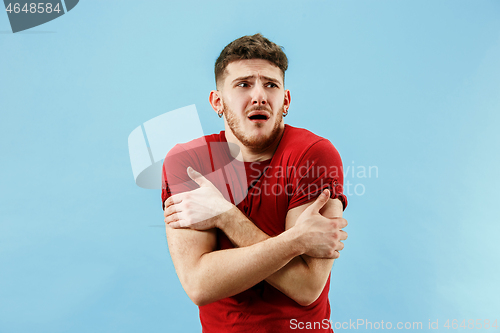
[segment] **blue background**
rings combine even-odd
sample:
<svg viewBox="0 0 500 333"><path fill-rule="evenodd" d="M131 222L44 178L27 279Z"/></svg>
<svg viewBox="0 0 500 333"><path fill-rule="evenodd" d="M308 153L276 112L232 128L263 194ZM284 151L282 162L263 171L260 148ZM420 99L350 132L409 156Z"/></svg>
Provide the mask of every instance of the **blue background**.
<svg viewBox="0 0 500 333"><path fill-rule="evenodd" d="M181 288L169 255L164 230L159 190L144 190L134 184L126 140L132 130L151 118L186 105L196 104L205 134L222 131L224 125L209 106L208 93L214 87L213 64L221 49L234 38L259 32L284 47L290 61L285 87L291 90L292 102L287 123L310 130L331 140L341 154L352 190L344 216L349 221L347 246L333 267L330 297L333 323L359 319L375 322L422 322L425 332L429 320L438 321L441 329L446 319L500 319L499 171L500 81L500 1L323 1L107 1L85 0L64 16L22 33L12 34L6 13L0 13L0 73L1 151L0 180L0 332L201 332L197 310ZM371 177L358 172L373 165Z"/></svg>

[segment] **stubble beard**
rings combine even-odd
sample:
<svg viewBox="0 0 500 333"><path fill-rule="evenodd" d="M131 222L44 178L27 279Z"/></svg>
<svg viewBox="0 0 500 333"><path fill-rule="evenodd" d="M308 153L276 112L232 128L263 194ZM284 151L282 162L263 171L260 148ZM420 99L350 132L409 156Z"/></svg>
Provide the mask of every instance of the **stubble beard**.
<svg viewBox="0 0 500 333"><path fill-rule="evenodd" d="M244 146L249 148L253 150L264 150L273 144L276 140L280 134L280 125L282 121L283 117L284 106L282 106L278 113L272 130L270 134L266 136L252 137L248 136L240 127L240 121L231 109L223 102L223 109L225 118L230 129L235 136ZM270 111L266 108L253 108L251 110L263 110ZM262 123L257 123L256 126L258 127L262 127L266 124Z"/></svg>

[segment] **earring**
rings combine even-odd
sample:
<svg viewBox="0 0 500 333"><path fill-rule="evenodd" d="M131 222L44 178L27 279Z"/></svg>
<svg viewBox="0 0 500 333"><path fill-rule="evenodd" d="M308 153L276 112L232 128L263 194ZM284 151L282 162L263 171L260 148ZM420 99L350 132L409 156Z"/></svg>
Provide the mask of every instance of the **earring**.
<svg viewBox="0 0 500 333"><path fill-rule="evenodd" d="M223 111L219 111L218 114L219 118L222 118L223 114Z"/></svg>
<svg viewBox="0 0 500 333"><path fill-rule="evenodd" d="M283 112L283 117L286 117L288 113L288 111L286 108Z"/></svg>

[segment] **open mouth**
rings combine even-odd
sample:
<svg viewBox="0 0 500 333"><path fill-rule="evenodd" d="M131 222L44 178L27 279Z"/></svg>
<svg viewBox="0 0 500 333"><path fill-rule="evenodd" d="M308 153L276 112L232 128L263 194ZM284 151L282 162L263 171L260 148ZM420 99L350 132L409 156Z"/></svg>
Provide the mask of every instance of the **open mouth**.
<svg viewBox="0 0 500 333"><path fill-rule="evenodd" d="M248 115L248 119L249 119L254 122L263 122L268 120L269 119L269 115L267 112L263 111L253 111Z"/></svg>

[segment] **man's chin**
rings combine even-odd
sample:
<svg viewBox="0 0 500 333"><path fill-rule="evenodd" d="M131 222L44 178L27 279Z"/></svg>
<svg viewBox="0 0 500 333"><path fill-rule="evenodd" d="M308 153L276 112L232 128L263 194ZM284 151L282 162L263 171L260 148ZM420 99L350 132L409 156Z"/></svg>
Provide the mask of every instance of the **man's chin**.
<svg viewBox="0 0 500 333"><path fill-rule="evenodd" d="M255 149L265 149L272 145L279 135L279 132L274 133L273 131L257 131L257 133L254 132L253 131L251 135L247 135L245 139L246 139L245 146Z"/></svg>
<svg viewBox="0 0 500 333"><path fill-rule="evenodd" d="M262 150L268 148L268 147L270 144L267 140L257 139L247 139L245 143L244 142L245 146L251 149L258 150Z"/></svg>

